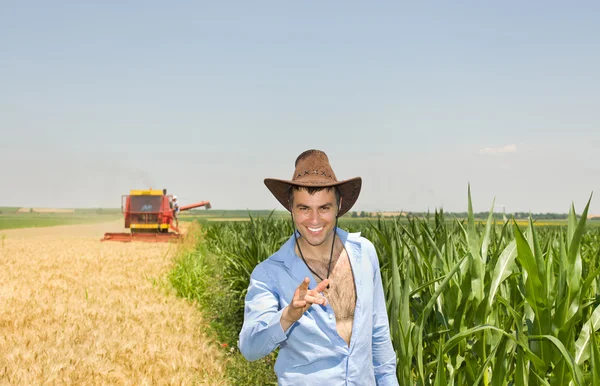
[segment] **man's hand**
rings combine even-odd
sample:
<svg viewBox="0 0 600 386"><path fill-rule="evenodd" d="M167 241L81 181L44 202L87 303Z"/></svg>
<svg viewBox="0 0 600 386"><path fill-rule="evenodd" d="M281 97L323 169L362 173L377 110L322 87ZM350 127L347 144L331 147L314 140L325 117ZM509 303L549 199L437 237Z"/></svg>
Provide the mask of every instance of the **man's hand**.
<svg viewBox="0 0 600 386"><path fill-rule="evenodd" d="M309 290L308 287L310 280L307 276L296 290L292 300L288 306L283 311L280 322L284 331L285 331L295 322L300 319L305 311L313 304L319 304L325 306L327 305L327 300L324 296L320 294L327 286L329 283L329 279L324 280L316 286L314 290Z"/></svg>

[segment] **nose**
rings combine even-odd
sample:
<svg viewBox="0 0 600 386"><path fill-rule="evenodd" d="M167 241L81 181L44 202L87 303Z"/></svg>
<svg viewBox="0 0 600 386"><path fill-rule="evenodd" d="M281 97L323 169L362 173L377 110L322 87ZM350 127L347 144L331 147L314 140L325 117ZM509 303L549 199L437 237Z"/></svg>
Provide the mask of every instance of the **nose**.
<svg viewBox="0 0 600 386"><path fill-rule="evenodd" d="M319 220L319 218L318 211L311 211L309 216L309 220L311 224L317 224Z"/></svg>

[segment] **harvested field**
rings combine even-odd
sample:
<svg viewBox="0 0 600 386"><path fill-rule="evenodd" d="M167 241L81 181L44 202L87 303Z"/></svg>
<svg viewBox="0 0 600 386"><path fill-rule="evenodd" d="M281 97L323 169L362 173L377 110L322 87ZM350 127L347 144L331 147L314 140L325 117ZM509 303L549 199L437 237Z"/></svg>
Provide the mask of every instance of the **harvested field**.
<svg viewBox="0 0 600 386"><path fill-rule="evenodd" d="M47 208L32 208L31 211L35 213L73 213L76 211L73 209L67 209Z"/></svg>
<svg viewBox="0 0 600 386"><path fill-rule="evenodd" d="M48 208L21 208L16 211L19 213L31 213L29 212L38 213L75 213L75 209L68 209Z"/></svg>
<svg viewBox="0 0 600 386"><path fill-rule="evenodd" d="M177 298L164 278L171 267L176 245L132 243L103 243L99 241L105 231L122 231L122 221L109 223L0 231L0 372L0 384L39 385L43 384L190 385L225 385L223 374L225 358L217 346L203 335L205 324L196 308L183 299Z"/></svg>

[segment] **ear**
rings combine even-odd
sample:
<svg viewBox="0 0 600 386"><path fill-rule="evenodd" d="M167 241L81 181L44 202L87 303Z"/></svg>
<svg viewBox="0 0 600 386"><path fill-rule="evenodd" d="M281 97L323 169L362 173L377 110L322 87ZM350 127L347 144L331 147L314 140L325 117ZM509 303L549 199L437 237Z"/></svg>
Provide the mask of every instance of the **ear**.
<svg viewBox="0 0 600 386"><path fill-rule="evenodd" d="M340 197L339 200L338 211L336 217L338 217L342 207L342 203L343 197Z"/></svg>

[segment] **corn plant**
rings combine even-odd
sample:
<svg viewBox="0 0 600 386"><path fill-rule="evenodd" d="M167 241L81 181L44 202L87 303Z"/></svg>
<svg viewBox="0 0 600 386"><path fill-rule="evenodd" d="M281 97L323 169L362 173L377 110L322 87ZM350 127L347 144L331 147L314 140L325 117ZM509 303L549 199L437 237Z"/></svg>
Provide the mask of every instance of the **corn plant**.
<svg viewBox="0 0 600 386"><path fill-rule="evenodd" d="M571 207L567 229L543 229L538 231L531 220L524 231L514 221L496 225L493 220L493 206L485 226L474 223L470 192L467 224L457 220L448 224L442 211L436 212L433 221L412 219L407 222L378 220L367 233L375 240L381 262L383 280L386 291L391 334L398 359L397 375L401 385L508 385L582 385L587 383L593 363L589 353L597 348L594 332L600 327L600 308L596 306L599 244L583 240L597 240L597 233L584 232L589 201L579 221Z"/></svg>
<svg viewBox="0 0 600 386"><path fill-rule="evenodd" d="M256 265L278 250L283 243L293 234L293 226L291 220L275 220L271 216L254 218L250 216L250 222L226 222L207 228L206 238L209 248L223 259L223 279L228 285L230 291L238 295L240 301L245 297L251 273Z"/></svg>

